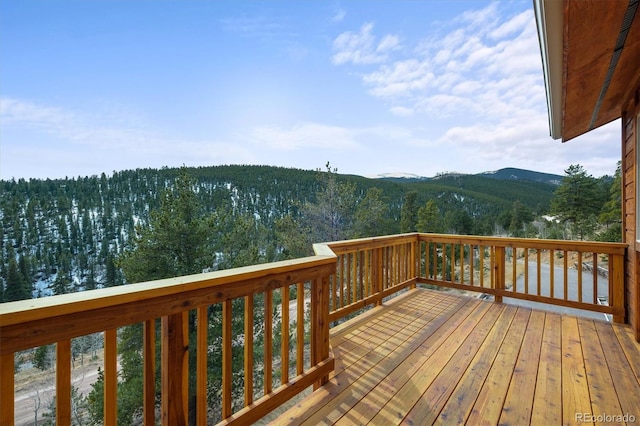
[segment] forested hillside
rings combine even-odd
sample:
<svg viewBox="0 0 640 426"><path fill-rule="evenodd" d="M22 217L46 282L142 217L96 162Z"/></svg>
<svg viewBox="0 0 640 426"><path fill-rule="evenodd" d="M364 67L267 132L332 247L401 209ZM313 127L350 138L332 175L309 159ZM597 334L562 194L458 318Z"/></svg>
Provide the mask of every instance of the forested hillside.
<svg viewBox="0 0 640 426"><path fill-rule="evenodd" d="M246 262L264 262L305 254L303 248L309 241L295 237L293 230L304 218L313 216L312 204L316 203L326 184L319 176L330 174L341 186L337 188L348 193L349 206L344 206L342 226L348 229L340 233L307 233L317 238L341 237L347 238L418 230L416 223L409 222L408 228L401 228L401 218L409 209L414 217L431 199L431 206L436 208L442 232L492 234L500 227L507 228L514 208L526 210L530 218L547 212L555 187L545 183L499 180L478 176L450 176L432 180L401 183L332 173L330 169L324 172L261 166L217 166L213 167L173 169L144 169L116 172L110 175L61 179L1 181L0 208L0 278L0 300L7 301L123 284L120 260L130 245L137 226L149 224L150 212L159 208L161 193L173 186L178 173L185 172L194 182L194 190L205 215L211 213L218 257L212 269L239 266L224 259L243 257ZM307 221L306 227L312 231L321 224ZM373 208L379 208L378 222L374 221Z"/></svg>

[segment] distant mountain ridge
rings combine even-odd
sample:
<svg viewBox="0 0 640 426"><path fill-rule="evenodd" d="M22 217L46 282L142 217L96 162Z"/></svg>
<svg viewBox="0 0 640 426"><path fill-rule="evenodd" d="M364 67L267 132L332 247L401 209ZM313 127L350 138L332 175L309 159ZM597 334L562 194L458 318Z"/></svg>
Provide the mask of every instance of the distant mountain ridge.
<svg viewBox="0 0 640 426"><path fill-rule="evenodd" d="M426 177L408 173L387 173L371 176L371 178L398 182L411 182L435 180L458 176L479 176L501 180L514 180L536 182L544 183L554 185L559 185L564 176L559 175L516 168L503 168L495 171L490 171L474 174L468 174L456 172L442 172L433 177Z"/></svg>

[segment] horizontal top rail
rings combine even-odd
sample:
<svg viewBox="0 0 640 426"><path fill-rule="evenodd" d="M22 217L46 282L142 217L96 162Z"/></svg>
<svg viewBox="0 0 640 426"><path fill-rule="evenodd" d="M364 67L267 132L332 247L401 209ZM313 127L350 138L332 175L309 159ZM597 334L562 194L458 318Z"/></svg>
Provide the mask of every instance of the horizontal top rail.
<svg viewBox="0 0 640 426"><path fill-rule="evenodd" d="M597 252L603 254L607 254L624 255L628 244L622 243L585 241L565 240L524 238L500 237L474 236L443 234L420 233L419 236L420 241L432 242L439 241L445 241L449 243L478 245L502 247L524 247L533 249L578 251L587 252Z"/></svg>
<svg viewBox="0 0 640 426"><path fill-rule="evenodd" d="M377 248L386 247L392 244L398 244L416 242L420 234L414 233L407 234L401 234L388 236L365 238L356 239L333 242L318 244L314 245L314 249L317 246L326 246L334 253L338 255L355 250L367 250Z"/></svg>

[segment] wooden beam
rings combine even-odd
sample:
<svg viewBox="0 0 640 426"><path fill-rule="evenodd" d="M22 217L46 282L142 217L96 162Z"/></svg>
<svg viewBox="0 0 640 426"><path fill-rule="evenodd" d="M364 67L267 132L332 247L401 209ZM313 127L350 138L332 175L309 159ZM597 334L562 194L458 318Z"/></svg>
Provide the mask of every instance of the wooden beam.
<svg viewBox="0 0 640 426"><path fill-rule="evenodd" d="M187 312L162 317L162 353L161 357L162 369L162 426L177 426L186 425L188 413L184 406L188 403L187 399L188 371L188 336L184 329L187 322Z"/></svg>

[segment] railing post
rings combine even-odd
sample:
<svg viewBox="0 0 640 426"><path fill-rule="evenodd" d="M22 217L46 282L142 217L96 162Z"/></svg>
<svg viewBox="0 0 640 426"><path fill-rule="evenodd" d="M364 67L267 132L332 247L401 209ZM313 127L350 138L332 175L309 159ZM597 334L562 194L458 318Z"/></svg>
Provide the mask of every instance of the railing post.
<svg viewBox="0 0 640 426"><path fill-rule="evenodd" d="M166 426L173 425L186 425L188 413L188 330L188 311L162 317L162 352L161 356L162 370L162 424Z"/></svg>
<svg viewBox="0 0 640 426"><path fill-rule="evenodd" d="M311 362L313 367L329 357L329 280L328 276L323 276L312 281L311 304L311 314L312 318L311 331ZM314 390L328 382L328 374L314 384Z"/></svg>
<svg viewBox="0 0 640 426"><path fill-rule="evenodd" d="M117 424L117 329L104 330L104 409L104 425L110 425ZM145 363L147 362L145 357Z"/></svg>
<svg viewBox="0 0 640 426"><path fill-rule="evenodd" d="M71 420L71 339L67 339L62 341L57 342L56 347L56 424L70 424Z"/></svg>
<svg viewBox="0 0 640 426"><path fill-rule="evenodd" d="M497 246L493 249L495 250L494 271L494 288L497 290L505 290L505 264L506 260L505 251L505 247L497 247ZM495 301L502 304L502 295L495 295Z"/></svg>
<svg viewBox="0 0 640 426"><path fill-rule="evenodd" d="M619 314L613 315L613 321L617 323L625 323L624 300L625 289L624 286L624 256L620 255L609 255L609 299L610 303ZM597 274L595 270L593 274Z"/></svg>
<svg viewBox="0 0 640 426"><path fill-rule="evenodd" d="M14 367L14 353L10 353L0 355L0 426L7 426L14 425L14 391L15 383L14 376L15 372Z"/></svg>
<svg viewBox="0 0 640 426"><path fill-rule="evenodd" d="M155 383L156 368L155 349L156 338L155 331L155 319L151 319L143 322L143 389L143 417L145 425L155 425L155 398L156 394ZM117 417L113 418L114 423L110 423L105 419L105 424L115 424Z"/></svg>

